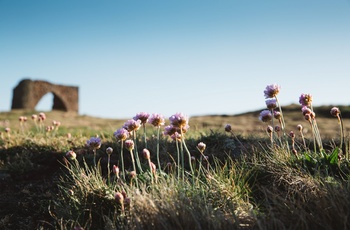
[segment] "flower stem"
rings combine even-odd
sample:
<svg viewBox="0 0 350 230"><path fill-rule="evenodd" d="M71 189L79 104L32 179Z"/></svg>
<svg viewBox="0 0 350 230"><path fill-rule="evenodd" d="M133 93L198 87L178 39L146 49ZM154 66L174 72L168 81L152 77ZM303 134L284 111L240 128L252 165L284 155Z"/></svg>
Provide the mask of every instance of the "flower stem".
<svg viewBox="0 0 350 230"><path fill-rule="evenodd" d="M124 141L122 139L121 144L121 163L122 171L123 179L125 182L125 175L124 166L123 151L123 145Z"/></svg>
<svg viewBox="0 0 350 230"><path fill-rule="evenodd" d="M158 126L157 135L157 146L156 144L157 152L157 159L158 167L161 173L161 170L162 172L159 156L159 147L160 143L159 142L160 130L160 126Z"/></svg>

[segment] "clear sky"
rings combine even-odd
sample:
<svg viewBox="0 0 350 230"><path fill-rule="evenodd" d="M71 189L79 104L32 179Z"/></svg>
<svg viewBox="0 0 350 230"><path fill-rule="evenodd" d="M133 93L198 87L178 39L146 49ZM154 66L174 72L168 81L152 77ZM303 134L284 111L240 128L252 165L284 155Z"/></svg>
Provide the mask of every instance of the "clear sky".
<svg viewBox="0 0 350 230"><path fill-rule="evenodd" d="M137 112L160 113L167 117L177 112L182 112L190 116L213 114L236 114L265 108L264 88L274 82L281 86L279 97L282 106L297 102L301 93L313 94L314 105L350 105L350 0L139 0L0 0L0 111L11 110L13 88L23 79L42 80L64 85L79 86L79 114L110 118L132 118ZM37 109L45 111L52 107L52 94L47 94L38 104Z"/></svg>

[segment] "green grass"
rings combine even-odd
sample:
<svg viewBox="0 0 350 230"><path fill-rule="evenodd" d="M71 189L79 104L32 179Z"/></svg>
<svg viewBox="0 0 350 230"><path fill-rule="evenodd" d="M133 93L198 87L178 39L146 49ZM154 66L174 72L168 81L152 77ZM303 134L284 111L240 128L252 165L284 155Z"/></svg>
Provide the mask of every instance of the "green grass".
<svg viewBox="0 0 350 230"><path fill-rule="evenodd" d="M272 145L268 136L256 135L232 135L219 129L200 129L188 132L183 140L186 144L189 154L196 158L190 165L194 168L192 173L188 158L184 156L184 164L176 165L180 151L176 143L169 138L161 137L159 141L160 158L162 169L157 168L155 175L150 172L147 161L142 157L142 151L145 146L141 128L138 132L137 147L135 152L139 154L142 171L137 170L137 185L129 173L133 169L129 152L124 148L125 181L120 173L118 179L115 174L107 175L108 156L105 150L110 146L114 150L110 159L110 167L116 165L120 166L121 143L113 137L113 132L120 127L124 121L96 119L96 123L101 122L101 127L95 128L92 118L78 116L66 117L62 114L47 114L48 120L60 120L63 124L54 132L39 131L29 119L26 127L23 131L17 121L21 112L1 114L3 120L8 119L11 129L10 133L3 132L0 141L0 167L5 188L0 198L0 203L8 206L0 212L0 229L72 229L78 226L88 229L292 229L349 229L350 185L349 181L350 169L349 161L338 147L339 139L324 140L324 150L314 149L313 138L307 138L307 148L303 146L300 137L296 138L297 157L291 152L291 140L287 138ZM151 154L151 161L156 164L157 141L155 137L155 130L150 124L147 128L147 144ZM92 150L85 145L90 136L101 136L102 144L96 155L99 163L94 168ZM208 161L204 160L197 148L199 141L206 144L204 155L209 157ZM65 155L71 149L77 154L76 160L68 160ZM119 192L124 194L123 201L116 200L114 195ZM177 165L184 169L184 177L178 175ZM12 194L8 192L13 185L19 190ZM26 202L30 202L32 209L26 211ZM349 137L345 142L348 150ZM334 127L338 127L334 119ZM183 154L187 157L185 148Z"/></svg>

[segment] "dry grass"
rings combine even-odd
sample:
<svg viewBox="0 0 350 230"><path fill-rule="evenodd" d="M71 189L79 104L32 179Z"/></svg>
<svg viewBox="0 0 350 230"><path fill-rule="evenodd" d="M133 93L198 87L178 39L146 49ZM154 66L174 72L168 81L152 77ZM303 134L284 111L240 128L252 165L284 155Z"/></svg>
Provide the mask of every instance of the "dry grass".
<svg viewBox="0 0 350 230"><path fill-rule="evenodd" d="M51 125L53 120L60 121L62 125L56 135L37 131L31 118L33 112L13 111L8 113L0 113L0 121L2 136L0 140L1 178L0 184L4 189L0 197L0 203L4 208L0 213L0 228L9 229L71 229L79 225L89 229L115 229L120 227L124 229L261 229L349 229L350 188L349 183L349 161L345 160L332 165L315 152L315 163L308 164L302 154L305 149L298 149L299 159L293 157L287 148L280 146L272 149L265 132L266 125L258 120L259 111L232 116L224 115L191 117L189 121L190 129L186 141L192 156L200 157L196 145L201 141L207 144L206 155L210 156L211 169L196 178L193 174L184 180L161 173L156 184L151 183L147 174L140 174L140 191L128 181L111 186L106 181L105 171L87 171L88 167L61 171L62 167L58 162L69 165L63 156L68 149L73 149L77 152L79 159L91 160L91 155L85 145L86 140L93 135L100 135L103 143L98 156L101 160L101 167L106 170L106 147L111 146L117 151L112 158L114 164L118 164L120 145L113 136L113 132L122 126L127 119L105 119L53 111L47 113L46 125ZM329 115L330 107L315 108L319 130L327 145L327 154L336 147L331 140L338 141L339 127L337 120ZM305 138L312 140L311 133L307 131L307 123L303 119L299 106L293 105L285 108L284 113L287 133L292 129L295 133L297 124L302 124L305 128ZM175 157L176 148L173 142L162 137L160 145L163 164ZM114 192L124 190L132 201L130 208L123 214L114 199ZM350 130L348 108L341 108L346 130ZM18 116L28 116L26 131L22 133ZM223 132L225 124L231 124L236 137ZM155 139L150 137L148 142L151 153L155 153ZM4 133L5 126L11 128L11 137ZM346 139L349 143L349 134L345 131ZM67 138L67 133L72 133L73 138Z"/></svg>

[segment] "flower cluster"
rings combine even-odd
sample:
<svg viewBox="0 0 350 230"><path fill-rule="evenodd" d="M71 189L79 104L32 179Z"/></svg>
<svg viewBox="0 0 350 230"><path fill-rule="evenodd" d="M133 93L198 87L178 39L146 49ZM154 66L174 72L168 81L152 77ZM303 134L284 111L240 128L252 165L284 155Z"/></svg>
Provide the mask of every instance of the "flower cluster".
<svg viewBox="0 0 350 230"><path fill-rule="evenodd" d="M165 127L164 133L162 134L170 136L172 139L177 140L175 139L181 140L183 137L183 133L184 135L187 131L189 127L188 122L188 117L182 113L177 113L169 117L170 125Z"/></svg>
<svg viewBox="0 0 350 230"><path fill-rule="evenodd" d="M266 86L266 89L264 91L264 95L266 99L269 98L273 98L277 96L279 92L281 87L279 85L275 84L273 84Z"/></svg>
<svg viewBox="0 0 350 230"><path fill-rule="evenodd" d="M87 146L95 150L100 148L101 146L101 139L98 137L91 137L88 141L87 139L86 145L87 143Z"/></svg>

